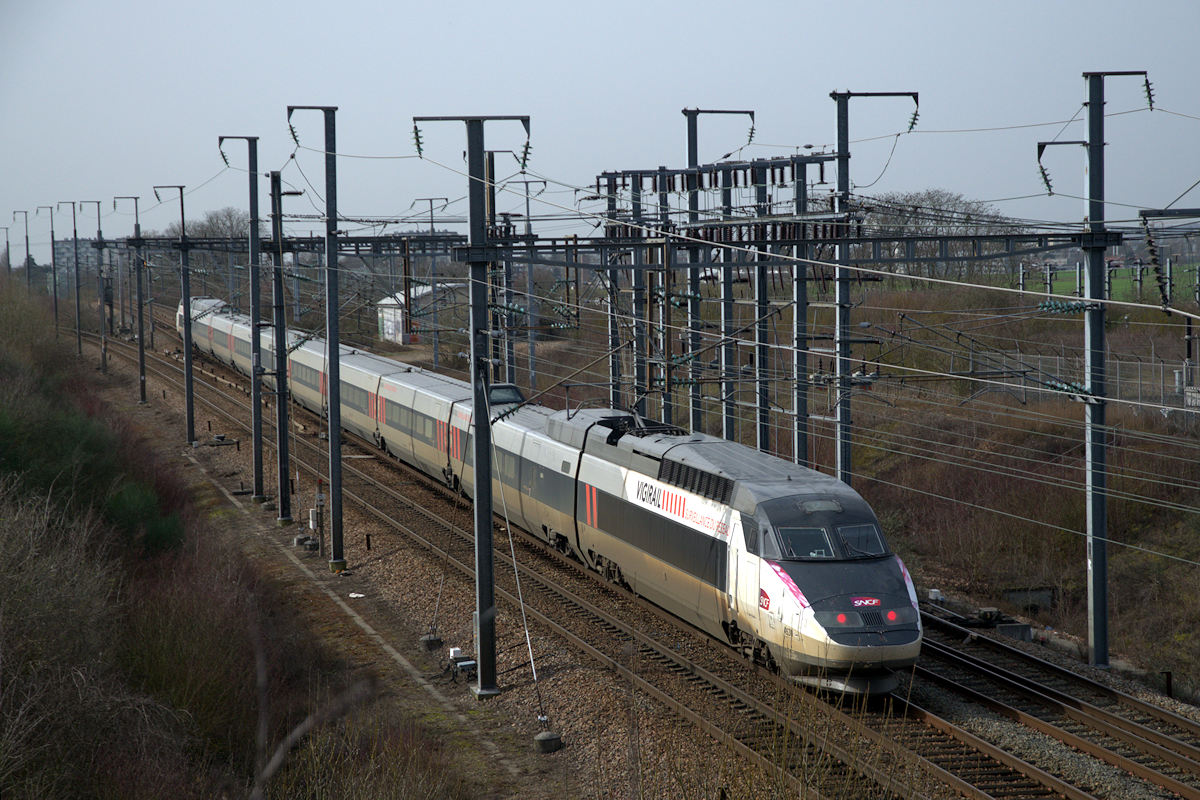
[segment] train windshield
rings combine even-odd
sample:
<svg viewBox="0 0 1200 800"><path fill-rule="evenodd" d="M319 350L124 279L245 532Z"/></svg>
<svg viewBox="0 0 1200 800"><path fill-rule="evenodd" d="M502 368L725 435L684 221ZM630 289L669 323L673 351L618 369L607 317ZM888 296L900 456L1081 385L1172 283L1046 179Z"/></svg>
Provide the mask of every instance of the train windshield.
<svg viewBox="0 0 1200 800"><path fill-rule="evenodd" d="M758 513L760 523L759 552L765 558L787 560L845 560L879 558L889 552L876 520L866 503L855 497L825 498L790 497L767 501L760 505Z"/></svg>
<svg viewBox="0 0 1200 800"><path fill-rule="evenodd" d="M867 524L839 525L837 529L838 535L849 555L856 557L883 555L886 551L879 530L874 524L868 523Z"/></svg>
<svg viewBox="0 0 1200 800"><path fill-rule="evenodd" d="M816 558L825 559L834 557L834 552L827 532L822 528L781 527L778 530L783 558Z"/></svg>

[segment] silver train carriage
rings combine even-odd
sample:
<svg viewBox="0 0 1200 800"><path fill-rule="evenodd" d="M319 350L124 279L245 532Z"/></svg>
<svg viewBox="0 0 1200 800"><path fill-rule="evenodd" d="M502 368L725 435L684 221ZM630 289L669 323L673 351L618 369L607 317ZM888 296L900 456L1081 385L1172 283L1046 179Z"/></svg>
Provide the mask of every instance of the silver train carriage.
<svg viewBox="0 0 1200 800"><path fill-rule="evenodd" d="M898 682L896 671L916 663L922 637L915 587L901 559L889 551L874 512L854 490L834 478L732 442L647 421L618 410L589 408L572 412L525 404L517 387L500 383L489 388L494 449L493 492L495 508L512 522L720 640L804 683L858 693L889 692ZM472 396L469 384L369 353L341 347L342 422L346 428L468 496L474 495ZM212 298L193 299L193 344L246 374L250 371L250 319ZM289 332L288 385L295 401L318 414L328 410L324 341ZM272 330L260 328L264 368L274 365Z"/></svg>

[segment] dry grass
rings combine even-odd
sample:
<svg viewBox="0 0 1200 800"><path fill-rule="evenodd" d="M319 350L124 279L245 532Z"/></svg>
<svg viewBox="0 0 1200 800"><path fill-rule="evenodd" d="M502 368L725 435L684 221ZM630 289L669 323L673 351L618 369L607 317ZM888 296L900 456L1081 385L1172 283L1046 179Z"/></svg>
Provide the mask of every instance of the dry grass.
<svg viewBox="0 0 1200 800"><path fill-rule="evenodd" d="M203 798L248 795L259 759L258 728L262 710L268 752L315 709L325 709L354 676L298 623L288 602L245 561L228 557L240 545L227 534L202 526L190 509L186 484L153 455L153 448L98 400L87 373L41 334L51 326L43 310L17 293L0 296L0 563L5 566L0 588L0 796L7 798ZM405 715L375 708L314 729L266 787L270 797L469 797L475 789L447 765L440 742ZM262 668L265 708L255 681Z"/></svg>

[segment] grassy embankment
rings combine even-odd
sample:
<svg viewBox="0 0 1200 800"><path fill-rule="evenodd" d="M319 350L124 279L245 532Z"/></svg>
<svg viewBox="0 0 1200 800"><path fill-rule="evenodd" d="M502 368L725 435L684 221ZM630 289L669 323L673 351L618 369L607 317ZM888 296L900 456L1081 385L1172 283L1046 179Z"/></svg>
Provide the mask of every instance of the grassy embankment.
<svg viewBox="0 0 1200 800"><path fill-rule="evenodd" d="M329 709L351 681L349 671L302 629L277 589L246 560L227 558L240 544L209 526L189 504L189 488L126 423L94 397L94 373L45 335L53 327L43 309L25 300L23 291L0 287L0 650L0 796L8 798L174 798L244 797L252 790L257 768L295 726L317 709ZM317 729L300 744L266 788L266 797L468 797L473 793L467 781L447 766L442 744L411 718L369 704ZM263 706L265 747L256 745ZM266 703L261 702L255 677L264 677Z"/></svg>

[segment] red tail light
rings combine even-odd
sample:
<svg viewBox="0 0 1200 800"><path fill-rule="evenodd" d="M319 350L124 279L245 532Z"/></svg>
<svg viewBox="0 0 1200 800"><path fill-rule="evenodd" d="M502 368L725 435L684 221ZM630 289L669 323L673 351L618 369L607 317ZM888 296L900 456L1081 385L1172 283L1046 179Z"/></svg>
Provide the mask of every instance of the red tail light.
<svg viewBox="0 0 1200 800"><path fill-rule="evenodd" d="M889 610L886 615L889 622L895 622L898 618L897 612L894 610Z"/></svg>

